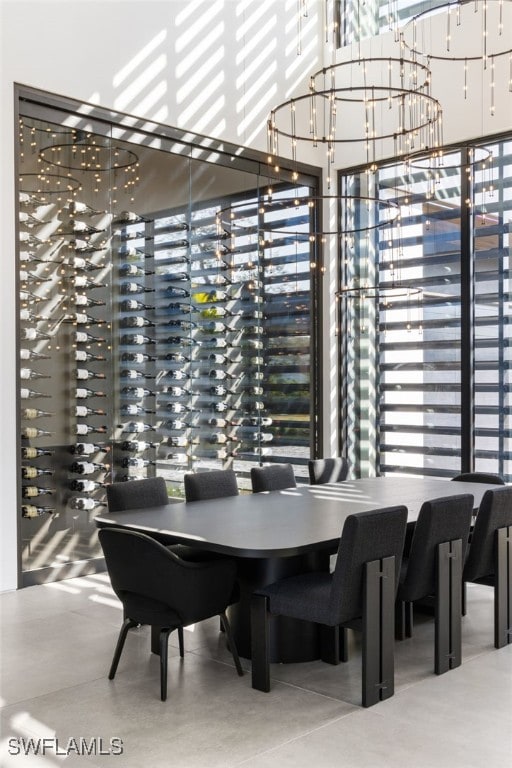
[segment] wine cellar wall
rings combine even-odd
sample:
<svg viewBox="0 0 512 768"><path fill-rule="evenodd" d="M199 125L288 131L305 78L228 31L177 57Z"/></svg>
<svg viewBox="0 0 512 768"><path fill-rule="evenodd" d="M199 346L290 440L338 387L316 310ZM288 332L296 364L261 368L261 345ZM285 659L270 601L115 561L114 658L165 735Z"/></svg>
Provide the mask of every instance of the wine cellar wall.
<svg viewBox="0 0 512 768"><path fill-rule="evenodd" d="M100 556L93 516L106 504L105 484L160 474L168 481L169 495L181 496L185 471L232 467L237 473L241 489L247 487L251 465L276 461L293 463L297 477L306 477L306 463L311 454L310 400L311 358L311 210L299 200L310 191L304 184L274 183L270 207L261 208L260 176L230 171L228 184L217 167L172 155L174 180L181 179L171 191L161 152L138 148L89 131L70 129L22 116L20 123L19 201L20 506L24 584L86 572ZM205 195L207 178L216 174L216 194Z"/></svg>

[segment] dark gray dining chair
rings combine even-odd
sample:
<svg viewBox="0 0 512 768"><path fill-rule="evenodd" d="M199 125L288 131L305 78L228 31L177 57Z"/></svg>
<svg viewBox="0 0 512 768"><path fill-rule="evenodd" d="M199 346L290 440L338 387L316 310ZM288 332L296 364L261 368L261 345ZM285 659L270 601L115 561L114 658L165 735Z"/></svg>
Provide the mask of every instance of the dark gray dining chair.
<svg viewBox="0 0 512 768"><path fill-rule="evenodd" d="M435 673L440 674L461 665L462 570L466 553L474 502L472 494L462 494L425 501L420 510L414 529L409 554L404 559L398 590L396 615L397 623L397 640L412 636L413 602L435 596Z"/></svg>
<svg viewBox="0 0 512 768"><path fill-rule="evenodd" d="M110 512L114 512L132 509L144 508L167 505L169 501L166 483L163 477L155 477L114 483L106 485L106 491L108 508Z"/></svg>
<svg viewBox="0 0 512 768"><path fill-rule="evenodd" d="M494 644L497 649L512 642L512 485L486 491L480 503L473 530L468 554L463 571L463 581L492 586L494 590Z"/></svg>
<svg viewBox="0 0 512 768"><path fill-rule="evenodd" d="M207 500L237 496L239 492L236 475L233 470L228 469L224 470L211 470L200 472L185 474L184 479L185 497L187 502Z"/></svg>
<svg viewBox="0 0 512 768"><path fill-rule="evenodd" d="M268 491L283 490L296 487L296 480L294 474L292 464L274 464L269 466L251 468L251 482L253 494Z"/></svg>
<svg viewBox="0 0 512 768"><path fill-rule="evenodd" d="M280 615L320 624L321 656L323 661L337 664L340 660L339 628L354 628L362 630L363 643L362 658L362 706L370 706L394 694L394 604L402 555L407 517L407 507L398 506L379 510L348 515L343 528L334 572L311 572L289 577L257 590L253 595L251 603L251 631L252 687L265 692L270 691L270 671L269 656L271 617Z"/></svg>
<svg viewBox="0 0 512 768"><path fill-rule="evenodd" d="M484 484L505 485L505 480L498 474L483 472L468 472L466 473L461 473L451 478L452 481L469 482L480 483Z"/></svg>
<svg viewBox="0 0 512 768"><path fill-rule="evenodd" d="M167 697L168 637L174 629L183 632L184 627L204 620L216 615L220 615L238 674L243 675L235 643L225 611L234 585L236 567L234 561L227 559L211 562L192 563L183 560L154 539L138 532L115 528L102 528L98 532L113 590L124 607L124 619L117 643L109 674L111 681L115 676L128 631L135 626L147 624L159 634L158 652L160 657L160 678L161 700L165 701ZM180 657L185 655L180 642Z"/></svg>
<svg viewBox="0 0 512 768"><path fill-rule="evenodd" d="M347 459L343 457L335 457L322 459L308 460L308 467L310 484L315 485L340 482L345 481L348 475L349 467Z"/></svg>

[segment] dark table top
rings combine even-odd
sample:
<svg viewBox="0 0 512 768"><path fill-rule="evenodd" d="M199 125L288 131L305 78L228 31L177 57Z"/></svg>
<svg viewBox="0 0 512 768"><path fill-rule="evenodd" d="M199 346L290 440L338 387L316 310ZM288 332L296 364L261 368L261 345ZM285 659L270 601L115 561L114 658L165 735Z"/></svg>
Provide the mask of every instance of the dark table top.
<svg viewBox="0 0 512 768"><path fill-rule="evenodd" d="M168 537L170 541L185 543L220 553L249 558L285 557L331 547L338 541L346 518L349 514L401 504L408 506L408 522L415 522L423 501L440 497L465 493L473 494L476 509L485 491L497 486L429 478L395 477L362 479L318 486L301 486L289 490L258 494L248 494L208 501L171 503L165 506L100 514L94 519L98 526L120 526L147 533Z"/></svg>

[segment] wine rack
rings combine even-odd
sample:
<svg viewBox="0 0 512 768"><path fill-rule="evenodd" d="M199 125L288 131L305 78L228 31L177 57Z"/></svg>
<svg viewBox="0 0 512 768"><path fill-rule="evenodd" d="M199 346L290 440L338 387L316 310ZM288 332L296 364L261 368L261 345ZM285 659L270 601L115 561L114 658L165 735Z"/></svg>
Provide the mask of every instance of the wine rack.
<svg viewBox="0 0 512 768"><path fill-rule="evenodd" d="M107 483L163 474L171 493L181 495L184 471L232 467L248 486L250 465L264 461L294 461L305 466L309 453L309 245L290 244L286 237L262 240L256 193L248 191L241 217L255 222L241 231L219 227L218 211L233 203L233 221L240 195L151 212L114 206L114 197L95 180L77 185L67 176L60 189L37 192L26 191L21 174L19 205L19 278L20 336L19 392L21 444L19 509L23 544L23 569L30 571L102 555L95 536L94 516L105 504Z"/></svg>

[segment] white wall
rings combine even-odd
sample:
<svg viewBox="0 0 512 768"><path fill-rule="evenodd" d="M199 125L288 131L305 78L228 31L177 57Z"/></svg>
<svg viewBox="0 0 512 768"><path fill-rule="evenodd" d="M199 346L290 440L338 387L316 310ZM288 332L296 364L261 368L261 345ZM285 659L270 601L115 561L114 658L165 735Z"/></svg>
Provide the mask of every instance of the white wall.
<svg viewBox="0 0 512 768"><path fill-rule="evenodd" d="M0 461L1 513L0 590L16 588L16 457L12 448L16 444L15 403L15 326L14 133L13 86L15 82L188 129L266 151L266 120L272 106L288 97L296 86L306 81L308 72L320 66L321 37L314 34L318 22L314 2L304 23L302 53L297 57L296 32L296 0L101 0L74 0L50 1L0 0L1 101L0 144L2 151L0 182L0 240L2 264L0 295L1 358Z"/></svg>

